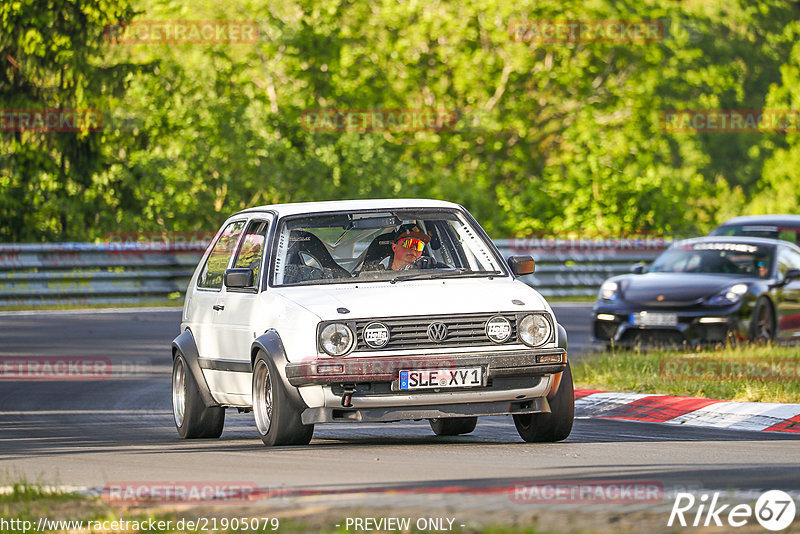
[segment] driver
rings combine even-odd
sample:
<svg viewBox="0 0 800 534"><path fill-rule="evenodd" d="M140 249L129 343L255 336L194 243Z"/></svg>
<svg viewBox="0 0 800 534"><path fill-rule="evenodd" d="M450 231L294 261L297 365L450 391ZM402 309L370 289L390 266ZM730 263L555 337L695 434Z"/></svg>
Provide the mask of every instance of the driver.
<svg viewBox="0 0 800 534"><path fill-rule="evenodd" d="M397 270L413 268L414 262L420 258L425 247L431 240L431 235L424 233L417 225L401 227L392 245L393 258L389 267L393 270Z"/></svg>

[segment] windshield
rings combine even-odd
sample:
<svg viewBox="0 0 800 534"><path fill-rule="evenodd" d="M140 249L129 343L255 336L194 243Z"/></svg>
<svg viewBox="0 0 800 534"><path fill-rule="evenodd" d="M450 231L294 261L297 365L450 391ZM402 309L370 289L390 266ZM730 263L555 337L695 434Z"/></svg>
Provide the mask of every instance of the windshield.
<svg viewBox="0 0 800 534"><path fill-rule="evenodd" d="M429 278L503 275L507 272L476 230L461 213L455 211L414 209L332 214L307 215L283 219L278 231L276 252L271 267L273 285L301 285L373 281L394 281Z"/></svg>
<svg viewBox="0 0 800 534"><path fill-rule="evenodd" d="M744 236L777 239L792 242L790 243L800 244L800 229L796 228L788 228L766 225L729 225L719 227L712 231L709 235L727 236Z"/></svg>
<svg viewBox="0 0 800 534"><path fill-rule="evenodd" d="M651 272L668 272L730 274L761 278L769 278L772 272L774 247L737 243L715 242L704 242L680 246L676 248L670 249L657 258L649 270Z"/></svg>

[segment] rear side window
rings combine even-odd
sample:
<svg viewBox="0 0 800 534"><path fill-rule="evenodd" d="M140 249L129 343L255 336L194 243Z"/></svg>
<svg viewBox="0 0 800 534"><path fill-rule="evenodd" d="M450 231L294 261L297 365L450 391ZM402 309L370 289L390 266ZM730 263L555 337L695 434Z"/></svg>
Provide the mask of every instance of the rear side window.
<svg viewBox="0 0 800 534"><path fill-rule="evenodd" d="M223 277L233 251L244 226L243 220L231 223L227 226L219 237L207 259L198 279L198 287L210 289L221 289L223 281Z"/></svg>
<svg viewBox="0 0 800 534"><path fill-rule="evenodd" d="M778 235L778 239L783 240L790 242L794 244L800 244L800 233L798 230L790 229L781 229Z"/></svg>

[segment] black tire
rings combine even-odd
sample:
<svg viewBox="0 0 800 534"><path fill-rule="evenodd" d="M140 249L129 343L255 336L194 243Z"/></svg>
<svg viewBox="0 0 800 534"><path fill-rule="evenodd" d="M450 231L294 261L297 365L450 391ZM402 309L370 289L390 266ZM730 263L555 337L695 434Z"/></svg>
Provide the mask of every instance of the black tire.
<svg viewBox="0 0 800 534"><path fill-rule="evenodd" d="M274 363L260 351L256 359L253 371L252 393L253 409L257 430L264 444L268 446L289 445L307 445L311 440L315 425L303 425L301 419L301 407L295 406L285 389Z"/></svg>
<svg viewBox="0 0 800 534"><path fill-rule="evenodd" d="M472 417L435 418L429 420L433 432L438 436L452 436L471 433L475 429L478 419L476 415Z"/></svg>
<svg viewBox="0 0 800 534"><path fill-rule="evenodd" d="M767 298L761 297L756 304L751 321L749 336L751 342L756 343L769 343L773 341L775 336L775 320L771 305Z"/></svg>
<svg viewBox="0 0 800 534"><path fill-rule="evenodd" d="M513 416L515 425L520 436L525 442L554 442L564 440L570 435L574 418L574 389L571 370L568 362L562 376L561 382L557 392L553 398L549 400L551 413L521 414Z"/></svg>
<svg viewBox="0 0 800 534"><path fill-rule="evenodd" d="M225 409L219 406L211 407L206 407L200 395L197 384L184 356L179 351L174 359L172 378L172 395L174 420L179 436L185 439L194 439L203 438L210 439L219 438L223 432L225 416Z"/></svg>

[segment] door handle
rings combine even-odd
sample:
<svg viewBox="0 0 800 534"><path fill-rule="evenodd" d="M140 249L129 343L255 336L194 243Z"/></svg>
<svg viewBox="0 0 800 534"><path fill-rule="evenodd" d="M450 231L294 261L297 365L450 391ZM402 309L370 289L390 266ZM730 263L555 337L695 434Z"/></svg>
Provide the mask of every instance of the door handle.
<svg viewBox="0 0 800 534"><path fill-rule="evenodd" d="M216 304L212 306L213 310L217 311L221 311L224 310L224 305Z"/></svg>

